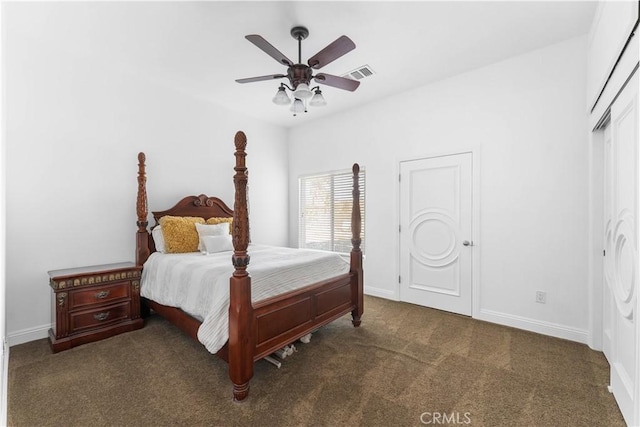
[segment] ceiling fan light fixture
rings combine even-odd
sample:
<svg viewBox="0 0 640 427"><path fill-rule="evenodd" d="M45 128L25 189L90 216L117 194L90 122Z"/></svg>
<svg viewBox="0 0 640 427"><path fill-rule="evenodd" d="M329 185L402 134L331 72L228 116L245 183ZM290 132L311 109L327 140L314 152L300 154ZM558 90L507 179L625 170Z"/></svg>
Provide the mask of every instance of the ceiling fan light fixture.
<svg viewBox="0 0 640 427"><path fill-rule="evenodd" d="M322 94L321 90L317 87L314 94L309 103L309 105L314 106L325 106L327 103L325 99Z"/></svg>
<svg viewBox="0 0 640 427"><path fill-rule="evenodd" d="M304 103L301 99L296 98L292 104L291 105L291 110L294 114L295 115L299 113L305 112L306 110Z"/></svg>
<svg viewBox="0 0 640 427"><path fill-rule="evenodd" d="M295 89L293 93L293 95L297 98L302 99L306 99L311 98L313 94L309 88L308 84L304 83L299 83Z"/></svg>
<svg viewBox="0 0 640 427"><path fill-rule="evenodd" d="M272 100L274 104L279 105L289 105L291 102L291 100L287 94L284 86L281 85L278 90L278 91Z"/></svg>

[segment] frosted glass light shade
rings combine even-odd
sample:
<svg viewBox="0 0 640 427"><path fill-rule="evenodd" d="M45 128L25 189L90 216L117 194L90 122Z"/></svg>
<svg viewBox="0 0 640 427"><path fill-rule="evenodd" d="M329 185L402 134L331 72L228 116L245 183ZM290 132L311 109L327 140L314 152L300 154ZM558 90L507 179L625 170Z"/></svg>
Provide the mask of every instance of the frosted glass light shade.
<svg viewBox="0 0 640 427"><path fill-rule="evenodd" d="M291 111L295 114L304 112L305 111L305 107L303 101L299 99L296 98L293 103L291 107Z"/></svg>
<svg viewBox="0 0 640 427"><path fill-rule="evenodd" d="M300 83L296 88L293 94L296 98L303 99L307 99L311 97L312 97L313 93L310 91L309 86L305 83Z"/></svg>
<svg viewBox="0 0 640 427"><path fill-rule="evenodd" d="M285 88L281 86L278 90L278 91L272 100L274 104L279 105L287 105L291 103L291 99L289 97L286 93Z"/></svg>
<svg viewBox="0 0 640 427"><path fill-rule="evenodd" d="M323 96L321 91L318 89L316 89L315 93L311 99L309 103L309 105L314 106L325 106L327 103Z"/></svg>

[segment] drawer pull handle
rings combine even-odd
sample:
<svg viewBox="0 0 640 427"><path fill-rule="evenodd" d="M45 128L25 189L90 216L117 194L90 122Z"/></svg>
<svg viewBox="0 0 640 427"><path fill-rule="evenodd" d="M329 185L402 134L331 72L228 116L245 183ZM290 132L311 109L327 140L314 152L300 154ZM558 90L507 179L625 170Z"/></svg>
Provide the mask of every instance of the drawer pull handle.
<svg viewBox="0 0 640 427"><path fill-rule="evenodd" d="M95 294L95 298L98 299L103 299L107 297L110 293L110 290L106 290L104 291L98 292Z"/></svg>
<svg viewBox="0 0 640 427"><path fill-rule="evenodd" d="M105 312L97 314L96 314L93 316L95 320L102 321L106 320L109 316L110 312Z"/></svg>

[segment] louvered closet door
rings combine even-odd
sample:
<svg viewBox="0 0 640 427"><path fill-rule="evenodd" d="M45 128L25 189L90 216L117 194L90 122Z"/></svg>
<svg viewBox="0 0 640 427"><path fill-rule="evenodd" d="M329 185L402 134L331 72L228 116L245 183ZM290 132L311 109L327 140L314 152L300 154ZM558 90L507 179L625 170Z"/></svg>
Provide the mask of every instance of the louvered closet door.
<svg viewBox="0 0 640 427"><path fill-rule="evenodd" d="M611 389L628 425L637 425L640 421L638 414L638 378L640 374L638 364L637 336L638 237L638 136L638 82L637 73L611 107L611 122L605 130L605 201L605 239L604 274L605 279L603 323L603 350L611 366L610 379Z"/></svg>

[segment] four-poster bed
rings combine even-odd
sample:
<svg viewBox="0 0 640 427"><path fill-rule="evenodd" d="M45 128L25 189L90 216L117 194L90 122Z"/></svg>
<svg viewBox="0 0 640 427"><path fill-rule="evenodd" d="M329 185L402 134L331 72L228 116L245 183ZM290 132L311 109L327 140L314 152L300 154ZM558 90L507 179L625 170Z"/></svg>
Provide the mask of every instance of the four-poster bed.
<svg viewBox="0 0 640 427"><path fill-rule="evenodd" d="M247 199L246 136L242 131L235 134L235 174L233 178L235 189L234 210L230 209L221 199L204 195L185 197L169 210L152 212L157 226L163 217L193 217L205 219L231 218L233 252L227 252L231 255L232 273L228 282L228 341L215 353L229 363L229 373L233 386L233 399L239 402L248 396L254 362L266 356L346 314L351 313L353 326L360 326L363 309L363 274L360 232L361 228L360 195L358 184L359 165L353 164L353 203L351 223L352 233L352 248L349 262L344 272L318 281L311 281L260 300L252 299L252 290L256 291L257 277L252 288L252 278L249 273L250 250L255 256L254 276L259 266L257 262L260 251L249 246L249 229ZM145 290L144 277L151 262L144 264L155 255L156 247L147 222L148 210L146 191L145 155L141 152L138 156L137 232L136 265L144 266L141 292ZM142 295L143 310L152 310L170 321L194 339L199 339L198 331L204 323L198 316L193 316L178 308L147 298Z"/></svg>

